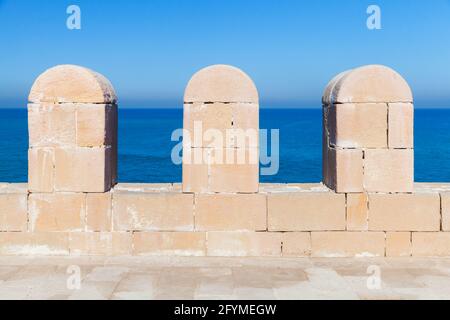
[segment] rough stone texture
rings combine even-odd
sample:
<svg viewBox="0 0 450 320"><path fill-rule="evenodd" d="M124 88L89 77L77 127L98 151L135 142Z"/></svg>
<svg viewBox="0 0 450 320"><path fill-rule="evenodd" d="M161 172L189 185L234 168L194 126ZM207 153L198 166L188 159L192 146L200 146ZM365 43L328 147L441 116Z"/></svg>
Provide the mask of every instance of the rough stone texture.
<svg viewBox="0 0 450 320"><path fill-rule="evenodd" d="M347 194L346 211L347 226L347 230L354 231L368 231L368 197L366 193L356 193L354 194Z"/></svg>
<svg viewBox="0 0 450 320"><path fill-rule="evenodd" d="M28 185L30 192L50 193L54 191L54 150L51 148L29 148L28 151Z"/></svg>
<svg viewBox="0 0 450 320"><path fill-rule="evenodd" d="M412 232L412 255L420 257L421 256L431 257L434 256L450 256L450 232Z"/></svg>
<svg viewBox="0 0 450 320"><path fill-rule="evenodd" d="M413 192L414 170L414 154L412 149L384 149L369 149L364 152L365 157L364 162L364 186L367 191L372 192Z"/></svg>
<svg viewBox="0 0 450 320"><path fill-rule="evenodd" d="M119 255L130 255L132 250L132 234L128 232L71 232L69 235L69 249L71 255L106 255L110 256Z"/></svg>
<svg viewBox="0 0 450 320"><path fill-rule="evenodd" d="M64 232L0 232L0 255L69 255L68 242L68 233Z"/></svg>
<svg viewBox="0 0 450 320"><path fill-rule="evenodd" d="M14 194L0 193L0 232L22 232L27 231L28 216L27 215L27 194Z"/></svg>
<svg viewBox="0 0 450 320"><path fill-rule="evenodd" d="M363 154L362 150L356 149L339 149L329 148L326 152L328 153L327 160L327 175L324 179L324 183L332 189L339 193L352 192L361 192L364 190L363 185L363 176L364 172L363 167Z"/></svg>
<svg viewBox="0 0 450 320"><path fill-rule="evenodd" d="M209 256L281 256L281 247L282 237L281 233L259 232L222 232L208 232L207 237L208 237L207 254Z"/></svg>
<svg viewBox="0 0 450 320"><path fill-rule="evenodd" d="M266 196L262 194L202 194L196 195L195 202L195 229L201 231L258 231L262 231L267 229L267 219Z"/></svg>
<svg viewBox="0 0 450 320"><path fill-rule="evenodd" d="M182 182L183 180L182 188L183 192L190 193L204 193L209 191L209 183L208 164L190 164L182 163Z"/></svg>
<svg viewBox="0 0 450 320"><path fill-rule="evenodd" d="M38 104L28 104L28 120L29 142L29 147L46 147L69 146L76 146L77 114L77 105L72 103L59 104L43 103Z"/></svg>
<svg viewBox="0 0 450 320"><path fill-rule="evenodd" d="M112 231L112 197L110 192L105 193L86 193L86 227L87 231L104 232L108 231Z"/></svg>
<svg viewBox="0 0 450 320"><path fill-rule="evenodd" d="M411 232L386 232L386 257L400 257L411 256Z"/></svg>
<svg viewBox="0 0 450 320"><path fill-rule="evenodd" d="M85 231L85 206L86 196L82 193L67 193L41 194L35 193L29 195L29 200L28 204L29 212L29 229L31 232L64 231Z"/></svg>
<svg viewBox="0 0 450 320"><path fill-rule="evenodd" d="M293 257L291 256L302 257L309 256L311 253L311 232L287 232L282 234L282 255L286 257Z"/></svg>
<svg viewBox="0 0 450 320"><path fill-rule="evenodd" d="M190 256L204 256L206 253L206 234L203 232L135 232L133 235L133 255L167 255Z"/></svg>
<svg viewBox="0 0 450 320"><path fill-rule="evenodd" d="M258 93L252 79L239 69L228 65L214 65L205 68L196 73L190 80L185 90L184 99L185 102L241 102L258 103Z"/></svg>
<svg viewBox="0 0 450 320"><path fill-rule="evenodd" d="M443 192L440 194L441 200L442 220L442 230L445 231L450 231L450 192L446 191L448 192Z"/></svg>
<svg viewBox="0 0 450 320"><path fill-rule="evenodd" d="M78 105L77 110L76 135L76 142L78 147L89 147L112 146L116 135L117 135L117 129L114 122L117 116L117 105L91 104L87 104L85 105Z"/></svg>
<svg viewBox="0 0 450 320"><path fill-rule="evenodd" d="M414 121L413 116L414 110L412 103L389 103L389 129L388 142L389 148L413 148L413 127Z"/></svg>
<svg viewBox="0 0 450 320"><path fill-rule="evenodd" d="M105 192L110 190L112 183L112 170L111 163L113 150L109 147L96 147L94 148L59 148L55 150L55 190L67 192Z"/></svg>
<svg viewBox="0 0 450 320"><path fill-rule="evenodd" d="M385 252L385 236L384 232L311 232L312 252L312 257L347 257L360 256L364 257L373 256L384 256Z"/></svg>
<svg viewBox="0 0 450 320"><path fill-rule="evenodd" d="M350 70L340 74L330 82L324 92L323 101L326 104L341 103L377 103L400 102L412 103L413 99L411 90L405 80L395 71L385 66L379 65L368 65Z"/></svg>
<svg viewBox="0 0 450 320"><path fill-rule="evenodd" d="M268 231L298 231L345 230L345 195L336 194L331 192L298 192L268 193Z"/></svg>
<svg viewBox="0 0 450 320"><path fill-rule="evenodd" d="M330 132L330 143L336 147L349 148L387 148L387 126L388 122L387 103L359 103L357 104L338 104L331 106L332 112L336 118L335 120L335 128L336 132Z"/></svg>
<svg viewBox="0 0 450 320"><path fill-rule="evenodd" d="M440 231L440 198L438 193L415 193L413 194L369 194L369 230L378 231Z"/></svg>
<svg viewBox="0 0 450 320"><path fill-rule="evenodd" d="M68 103L72 102L85 103L115 103L117 100L114 90L110 82L103 76L98 73L83 67L72 65L60 65L49 69L40 75L34 83L29 96L29 101L35 103L45 102L58 103Z"/></svg>
<svg viewBox="0 0 450 320"><path fill-rule="evenodd" d="M192 194L184 194L176 192L157 193L153 192L130 192L125 191L121 192L115 192L113 196L113 209L114 231L192 231L194 227L194 217L193 210L194 198Z"/></svg>

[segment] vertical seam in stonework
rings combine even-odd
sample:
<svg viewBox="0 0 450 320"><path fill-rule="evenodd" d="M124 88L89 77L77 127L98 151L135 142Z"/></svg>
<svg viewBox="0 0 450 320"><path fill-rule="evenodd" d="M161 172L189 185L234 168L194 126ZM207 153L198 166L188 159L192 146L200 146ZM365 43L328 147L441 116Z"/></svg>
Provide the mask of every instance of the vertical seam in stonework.
<svg viewBox="0 0 450 320"><path fill-rule="evenodd" d="M388 256L387 255L387 233L388 232L384 231L384 257Z"/></svg>
<svg viewBox="0 0 450 320"><path fill-rule="evenodd" d="M439 206L440 206L439 210L440 226L439 230L442 231L443 231L442 220L443 220L442 203L442 197L441 193L438 193L439 197Z"/></svg>
<svg viewBox="0 0 450 320"><path fill-rule="evenodd" d="M367 212L366 219L367 231L370 231L369 225L369 221L370 207L369 194L365 192L364 192L366 199L366 206Z"/></svg>
<svg viewBox="0 0 450 320"><path fill-rule="evenodd" d="M390 149L389 138L389 112L390 106L389 108L389 103L386 103L387 109L387 126L386 130L387 148Z"/></svg>
<svg viewBox="0 0 450 320"><path fill-rule="evenodd" d="M348 231L348 193L343 194L345 195L345 231Z"/></svg>

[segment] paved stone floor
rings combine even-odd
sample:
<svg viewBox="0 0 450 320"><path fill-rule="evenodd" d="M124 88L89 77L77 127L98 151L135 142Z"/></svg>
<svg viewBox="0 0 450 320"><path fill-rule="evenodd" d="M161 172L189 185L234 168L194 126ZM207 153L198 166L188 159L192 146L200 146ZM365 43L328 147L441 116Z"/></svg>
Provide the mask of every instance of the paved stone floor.
<svg viewBox="0 0 450 320"><path fill-rule="evenodd" d="M365 258L351 259L334 258L322 259L296 258L230 258L152 257L52 257L0 257L0 299L450 299L450 258L423 258L369 259Z"/></svg>

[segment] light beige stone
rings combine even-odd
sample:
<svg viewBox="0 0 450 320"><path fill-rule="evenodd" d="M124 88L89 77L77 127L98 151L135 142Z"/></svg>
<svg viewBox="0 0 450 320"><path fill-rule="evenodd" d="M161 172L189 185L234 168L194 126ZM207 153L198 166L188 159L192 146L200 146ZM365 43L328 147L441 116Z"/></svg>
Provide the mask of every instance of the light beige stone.
<svg viewBox="0 0 450 320"><path fill-rule="evenodd" d="M335 113L335 131L330 127L330 141L333 146L344 148L387 148L388 119L387 108L387 103L359 103L353 104L348 103L344 104L337 104L332 106L332 114Z"/></svg>
<svg viewBox="0 0 450 320"><path fill-rule="evenodd" d="M69 234L69 245L70 255L107 255L109 256L114 255L131 255L132 247L132 233L124 232L73 232Z"/></svg>
<svg viewBox="0 0 450 320"><path fill-rule="evenodd" d="M369 230L378 231L440 231L440 203L439 194L435 193L394 194L371 194L369 196Z"/></svg>
<svg viewBox="0 0 450 320"><path fill-rule="evenodd" d="M206 234L203 232L135 232L133 235L133 255L164 255L187 256L204 256L206 253Z"/></svg>
<svg viewBox="0 0 450 320"><path fill-rule="evenodd" d="M368 197L366 193L355 193L353 194L347 194L346 214L347 220L347 230L354 231L368 231Z"/></svg>
<svg viewBox="0 0 450 320"><path fill-rule="evenodd" d="M94 148L59 148L55 150L55 191L80 192L104 192L109 191L112 186L112 149L109 147L98 147Z"/></svg>
<svg viewBox="0 0 450 320"><path fill-rule="evenodd" d="M319 230L345 230L346 221L345 220L345 195L328 192L292 192L268 194L268 231L306 231Z"/></svg>
<svg viewBox="0 0 450 320"><path fill-rule="evenodd" d="M222 232L208 232L207 251L207 256L281 256L281 247L282 237L281 233L259 232Z"/></svg>
<svg viewBox="0 0 450 320"><path fill-rule="evenodd" d="M44 147L67 146L74 146L76 142L76 105L71 103L60 104L44 103L38 104L28 104L28 115L29 147Z"/></svg>
<svg viewBox="0 0 450 320"><path fill-rule="evenodd" d="M252 80L246 74L236 67L225 65L212 65L201 70L194 75L190 80L186 88L184 98L184 102L247 102L258 103L258 92Z"/></svg>
<svg viewBox="0 0 450 320"><path fill-rule="evenodd" d="M182 188L183 192L196 193L203 193L208 191L209 187L208 164L204 163L205 164L190 164L182 163Z"/></svg>
<svg viewBox="0 0 450 320"><path fill-rule="evenodd" d="M438 256L436 257L450 256L450 232L412 232L412 257L429 257Z"/></svg>
<svg viewBox="0 0 450 320"><path fill-rule="evenodd" d="M118 192L113 194L113 218L115 231L192 231L194 228L194 216L193 212L194 198L192 194L187 194L171 192L160 193L148 192Z"/></svg>
<svg viewBox="0 0 450 320"><path fill-rule="evenodd" d="M350 70L343 73L331 81L325 91L323 99L325 104L342 103L364 103L368 102L373 103L402 102L411 103L413 100L412 93L406 81L395 71L388 67L380 65L368 65Z"/></svg>
<svg viewBox="0 0 450 320"><path fill-rule="evenodd" d="M34 193L29 196L29 201L28 205L29 211L29 229L31 232L64 231L85 231L85 206L86 196L82 193L66 193L42 194Z"/></svg>
<svg viewBox="0 0 450 320"><path fill-rule="evenodd" d="M28 187L30 192L53 192L54 188L54 152L53 148L29 148L28 151Z"/></svg>
<svg viewBox="0 0 450 320"><path fill-rule="evenodd" d="M311 254L311 232L287 232L282 234L282 256L301 257L305 257Z"/></svg>
<svg viewBox="0 0 450 320"><path fill-rule="evenodd" d="M116 117L117 105L91 104L80 105L77 106L76 137L77 145L81 147L99 147L113 144L114 137L117 133L117 128L115 128L114 121Z"/></svg>
<svg viewBox="0 0 450 320"><path fill-rule="evenodd" d="M386 256L391 257L396 257L411 256L411 232L386 232Z"/></svg>
<svg viewBox="0 0 450 320"><path fill-rule="evenodd" d="M442 192L440 195L441 199L442 217L442 230L445 231L450 231L450 192Z"/></svg>
<svg viewBox="0 0 450 320"><path fill-rule="evenodd" d="M83 67L72 65L58 65L47 70L39 76L34 83L29 96L29 101L35 103L43 102L62 103L74 102L85 103L115 103L117 99L113 88L110 82L103 76L98 73Z"/></svg>
<svg viewBox="0 0 450 320"><path fill-rule="evenodd" d="M361 257L384 256L385 252L385 236L384 232L354 232L346 231L342 232L311 232L312 250L312 257L350 257L357 256Z"/></svg>
<svg viewBox="0 0 450 320"><path fill-rule="evenodd" d="M259 182L259 164L245 163L241 163L237 164L211 164L209 171L210 172L209 181L210 185L209 190L213 192L229 192L252 193L258 192Z"/></svg>
<svg viewBox="0 0 450 320"><path fill-rule="evenodd" d="M324 166L324 183L331 189L338 193L355 192L363 192L363 151L359 149L342 149L328 148L324 150L327 154L324 158L323 168Z"/></svg>
<svg viewBox="0 0 450 320"><path fill-rule="evenodd" d="M367 191L372 192L413 192L414 168L414 153L412 149L391 149L387 150L377 149L369 149L364 151L364 186Z"/></svg>
<svg viewBox="0 0 450 320"><path fill-rule="evenodd" d="M94 231L98 232L103 231L111 231L112 227L112 197L110 192L105 193L86 193L86 229L89 231Z"/></svg>
<svg viewBox="0 0 450 320"><path fill-rule="evenodd" d="M28 220L27 211L27 194L0 194L0 232L27 231L27 224Z"/></svg>
<svg viewBox="0 0 450 320"><path fill-rule="evenodd" d="M265 195L259 194L201 194L196 196L195 203L195 229L201 231L223 231L227 230L240 231L248 230L253 231L259 231L267 229L266 221L267 217L266 210L266 199Z"/></svg>
<svg viewBox="0 0 450 320"><path fill-rule="evenodd" d="M413 148L413 127L414 123L413 114L414 112L412 103L389 103L389 143L389 148Z"/></svg>
<svg viewBox="0 0 450 320"><path fill-rule="evenodd" d="M68 242L68 234L64 232L0 232L0 255L69 255Z"/></svg>

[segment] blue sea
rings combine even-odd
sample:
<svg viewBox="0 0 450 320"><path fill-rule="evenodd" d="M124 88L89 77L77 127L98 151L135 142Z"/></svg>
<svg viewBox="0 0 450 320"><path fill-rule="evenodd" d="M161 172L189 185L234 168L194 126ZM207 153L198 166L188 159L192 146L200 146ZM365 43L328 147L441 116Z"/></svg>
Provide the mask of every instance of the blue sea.
<svg viewBox="0 0 450 320"><path fill-rule="evenodd" d="M182 127L182 109L119 109L119 154L118 173L120 182L181 182L181 166L173 164L171 160L171 149L177 142L171 142L171 134L173 130ZM278 174L271 176L261 176L261 182L321 182L321 109L260 109L260 127L267 129L280 129L280 165ZM415 109L415 180L421 182L437 182L450 181L450 109ZM0 109L0 182L25 182L27 178L27 150L28 146L27 125L27 109Z"/></svg>

